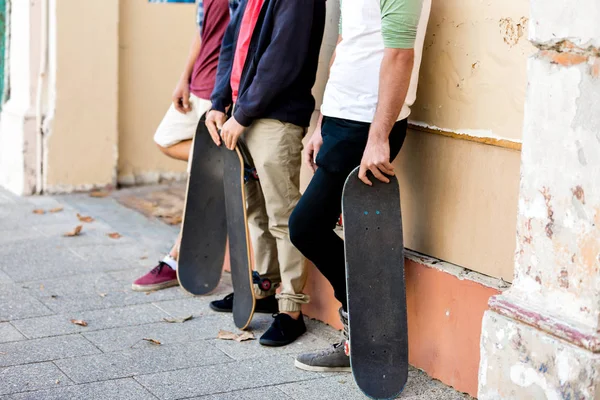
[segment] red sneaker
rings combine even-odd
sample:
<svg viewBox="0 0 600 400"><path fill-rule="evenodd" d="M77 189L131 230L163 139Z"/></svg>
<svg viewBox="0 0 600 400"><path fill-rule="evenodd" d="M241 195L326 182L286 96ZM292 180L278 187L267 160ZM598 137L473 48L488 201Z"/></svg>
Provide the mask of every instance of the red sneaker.
<svg viewBox="0 0 600 400"><path fill-rule="evenodd" d="M149 272L143 276L134 281L131 288L135 291L142 291L140 292L159 290L179 285L177 278L177 272L164 262L160 261L158 265Z"/></svg>

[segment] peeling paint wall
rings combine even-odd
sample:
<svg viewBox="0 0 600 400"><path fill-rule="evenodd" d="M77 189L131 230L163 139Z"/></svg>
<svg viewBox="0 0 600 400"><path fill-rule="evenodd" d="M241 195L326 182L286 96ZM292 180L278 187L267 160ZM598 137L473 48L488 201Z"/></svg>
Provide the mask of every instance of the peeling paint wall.
<svg viewBox="0 0 600 400"><path fill-rule="evenodd" d="M539 50L528 62L528 82L523 137L514 283L503 295L489 299L490 311L485 314L482 335L479 398L483 400L494 399L600 399L600 228L600 73L600 29L597 23L600 18L600 3L596 0L582 0L575 4L562 0L531 0L532 15L530 39Z"/></svg>

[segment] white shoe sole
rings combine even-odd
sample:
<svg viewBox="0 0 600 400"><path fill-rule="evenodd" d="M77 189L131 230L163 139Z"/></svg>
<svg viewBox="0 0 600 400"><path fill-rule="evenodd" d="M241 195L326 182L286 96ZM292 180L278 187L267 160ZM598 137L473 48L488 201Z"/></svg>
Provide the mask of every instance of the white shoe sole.
<svg viewBox="0 0 600 400"><path fill-rule="evenodd" d="M351 367L325 367L313 366L302 363L297 360L295 360L295 367L306 371L317 372L351 372Z"/></svg>
<svg viewBox="0 0 600 400"><path fill-rule="evenodd" d="M160 290L168 288L179 285L179 282L176 280L172 281L153 285L140 285L132 284L132 290L138 292L147 292Z"/></svg>

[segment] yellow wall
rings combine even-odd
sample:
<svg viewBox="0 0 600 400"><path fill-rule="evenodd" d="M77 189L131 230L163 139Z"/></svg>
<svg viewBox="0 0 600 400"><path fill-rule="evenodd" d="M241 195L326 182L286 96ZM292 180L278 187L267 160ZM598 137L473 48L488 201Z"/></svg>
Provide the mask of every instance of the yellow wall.
<svg viewBox="0 0 600 400"><path fill-rule="evenodd" d="M512 280L515 241L520 152L424 132L411 130L402 151L396 161L401 188L406 247L491 276ZM418 97L411 116L411 122L461 134L466 139L467 135L500 138L516 141L520 139L526 83L526 57L534 50L526 39L526 21L528 14L528 0L508 0L504 2L481 2L477 0L433 0L420 73ZM314 92L319 104L326 77L326 67L337 37L338 15L335 11L336 2L328 1L328 24L322 50L319 77ZM311 175L305 167L302 175L303 187L307 185Z"/></svg>
<svg viewBox="0 0 600 400"><path fill-rule="evenodd" d="M164 114L170 105L172 92L182 71L193 36L197 32L195 8L194 4L153 4L145 0L120 0L119 47L119 76L120 80L119 95L119 182L128 184L150 182L154 182L164 177L184 177L185 164L168 158L159 151L153 140L154 133Z"/></svg>
<svg viewBox="0 0 600 400"><path fill-rule="evenodd" d="M86 189L114 183L118 132L117 122L118 52L118 0L87 1L75 0L54 0L50 6L51 46L56 55L50 67L53 72L49 78L55 81L56 90L48 94L54 98L53 109L47 110L51 129L47 131L44 168L46 192L55 192Z"/></svg>
<svg viewBox="0 0 600 400"><path fill-rule="evenodd" d="M47 187L65 188L113 182L117 179L124 184L155 182L161 178L184 177L185 164L168 159L158 151L152 139L154 132L170 103L171 94L179 76L195 31L195 6L180 4L150 4L145 0L107 0L92 2L57 0L57 74L56 112L47 151ZM411 131L397 163L401 185L407 247L491 275L511 279L512 275L520 152L419 131ZM418 96L411 119L414 123L460 134L520 140L525 88L525 61L532 48L526 40L527 1L482 2L478 0L434 0L425 45ZM328 23L320 59L320 71L313 91L319 105L327 76L327 65L337 37L338 1L328 1ZM311 174L303 169L303 185L307 184Z"/></svg>

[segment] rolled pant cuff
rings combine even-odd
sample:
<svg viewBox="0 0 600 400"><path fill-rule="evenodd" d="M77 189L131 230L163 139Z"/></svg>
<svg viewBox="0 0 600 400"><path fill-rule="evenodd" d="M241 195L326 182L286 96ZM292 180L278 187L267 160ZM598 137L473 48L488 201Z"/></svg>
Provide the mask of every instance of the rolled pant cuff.
<svg viewBox="0 0 600 400"><path fill-rule="evenodd" d="M293 296L282 294L277 295L279 310L281 312L298 312L302 310L302 304L308 304L309 300L310 299L308 295L291 295Z"/></svg>

